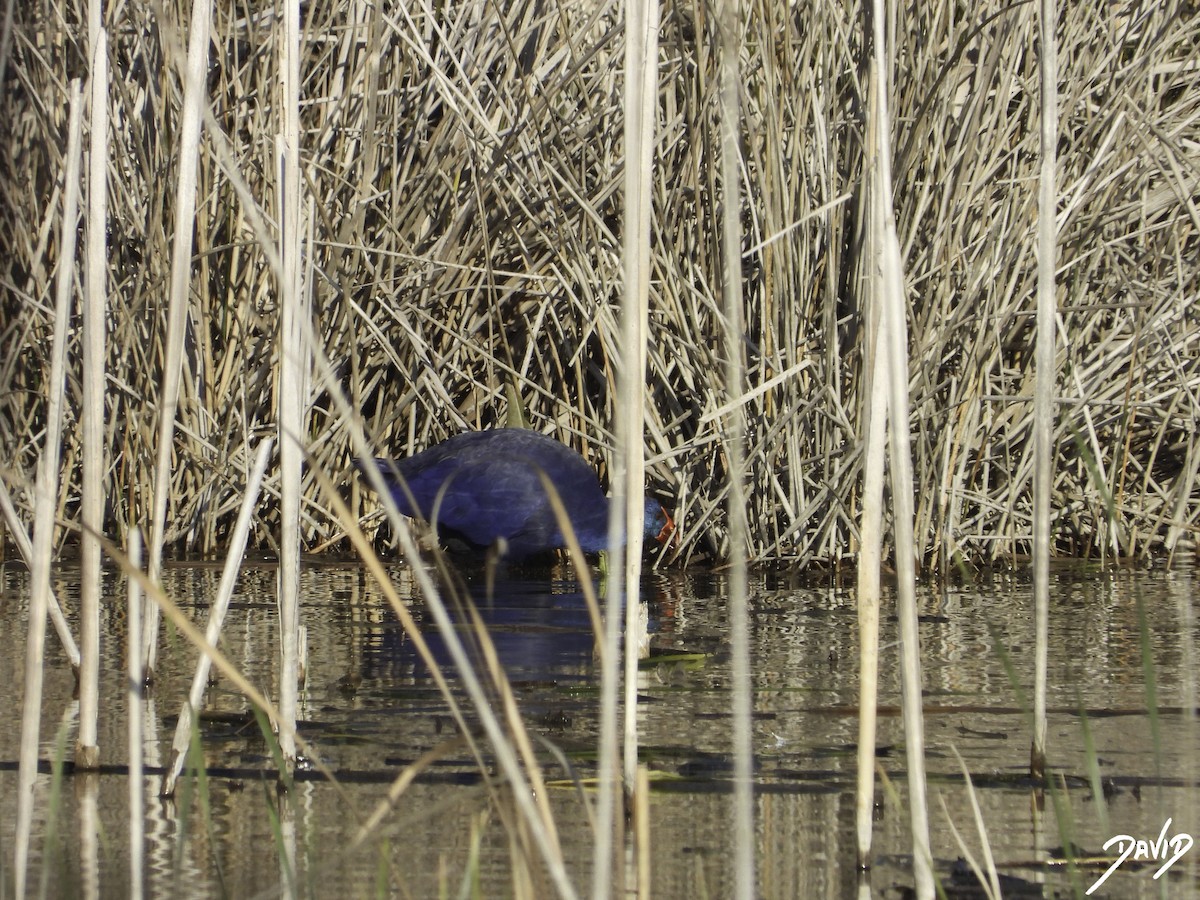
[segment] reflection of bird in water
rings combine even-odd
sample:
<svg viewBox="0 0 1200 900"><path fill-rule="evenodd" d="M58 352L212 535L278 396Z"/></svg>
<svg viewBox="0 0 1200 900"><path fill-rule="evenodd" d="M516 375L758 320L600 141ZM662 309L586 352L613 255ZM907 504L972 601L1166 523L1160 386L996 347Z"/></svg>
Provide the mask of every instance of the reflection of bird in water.
<svg viewBox="0 0 1200 900"><path fill-rule="evenodd" d="M510 581L502 578L495 586L490 598L477 597L473 601L500 663L510 679L537 681L591 677L595 642L590 618L583 595L577 591L554 592L554 587L546 581ZM383 673L372 671L377 665L391 675L422 680L429 676L427 667L398 621L388 620L374 648L368 648L365 677L378 677ZM448 673L453 671L453 661L439 630L427 618L422 624L422 633L435 659ZM468 614L449 605L458 632L476 666L484 665Z"/></svg>
<svg viewBox="0 0 1200 900"><path fill-rule="evenodd" d="M596 638L584 596L573 581L500 578L489 597L481 590L472 600L506 674L512 681L556 681L591 680L595 675ZM398 621L390 618L366 650L363 675L368 678L389 677L424 680L430 673ZM451 673L454 664L439 630L427 618L420 622L422 633L439 665ZM449 604L452 618L476 665L482 664L468 613ZM660 602L641 603L643 627L652 633L659 626ZM645 644L644 634L637 641L639 647Z"/></svg>

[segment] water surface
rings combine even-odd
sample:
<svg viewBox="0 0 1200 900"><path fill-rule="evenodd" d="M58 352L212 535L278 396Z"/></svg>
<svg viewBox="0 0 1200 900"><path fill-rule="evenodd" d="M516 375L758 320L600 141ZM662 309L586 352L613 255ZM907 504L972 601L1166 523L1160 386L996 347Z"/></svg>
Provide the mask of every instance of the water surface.
<svg viewBox="0 0 1200 900"><path fill-rule="evenodd" d="M1028 781L1033 650L1031 587L1023 574L984 574L967 586L921 589L926 741L933 850L939 876L952 894L968 882L954 828L977 859L981 843L956 751L969 767L989 844L1010 896L1066 896L1089 887L1107 868L1052 865L1072 845L1076 856L1096 855L1116 833L1154 841L1170 818L1168 833L1200 836L1200 731L1195 714L1197 663L1195 580L1191 569L1099 569L1060 570L1052 577L1049 755L1058 790L1043 797ZM340 790L308 775L296 784L280 833L298 847L297 884L312 896L457 896L473 858L485 897L513 894L512 845L475 763L461 746L444 752L404 793L375 841L351 853L349 839L403 768L459 733L428 669L370 577L358 566L310 565L302 575L303 618L308 630L308 679L301 696L302 735L343 782ZM859 889L854 836L854 772L857 731L857 620L851 587L817 586L762 572L752 577L757 866L762 897L852 897ZM650 805L654 897L725 897L731 894L729 652L724 580L713 573L648 575L642 593L655 659L641 670L638 707L643 759L657 775ZM174 897L271 896L286 883L272 823L279 806L269 751L239 694L222 678L210 687L202 743L209 772L205 811L194 779L184 779L175 801L159 800L157 775L145 780L148 894ZM575 781L590 776L598 726L598 683L590 619L570 571L511 577L480 607L531 732L537 737L572 878L586 896L592 855L587 813ZM57 810L39 803L30 884L46 877L50 895L128 895L124 586L108 572L104 612L100 775L66 777ZM903 897L912 883L895 623L889 600L884 622L879 750L874 866L865 880L875 897ZM0 656L0 796L0 893L10 892L28 574L12 564L0 568L0 628L10 650ZM275 568L261 564L244 570L221 645L258 687L275 696ZM178 634L164 631L158 677L146 718L146 764L163 766L196 655ZM1125 862L1093 897L1197 897L1199 847L1154 881L1154 867ZM76 710L72 677L53 632L49 633L41 758L52 761L58 734L73 748ZM202 623L220 577L217 567L170 567L164 578L167 592ZM441 661L449 657L424 603L413 598L412 573L398 565L390 573ZM73 568L63 566L54 589L72 609L78 600ZM39 778L39 800L48 801L53 778Z"/></svg>

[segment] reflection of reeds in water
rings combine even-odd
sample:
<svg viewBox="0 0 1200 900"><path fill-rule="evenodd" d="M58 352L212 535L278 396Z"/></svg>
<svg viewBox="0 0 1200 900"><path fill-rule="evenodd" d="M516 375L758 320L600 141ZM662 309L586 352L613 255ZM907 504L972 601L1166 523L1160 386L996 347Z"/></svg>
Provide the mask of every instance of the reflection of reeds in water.
<svg viewBox="0 0 1200 900"><path fill-rule="evenodd" d="M1197 517L1198 328L1197 174L1186 152L1197 141L1196 15L1174 4L1139 12L1068 3L1060 14L1062 113L1058 118L1058 272L1036 266L1033 181L1039 170L1035 20L1023 7L989 7L965 23L945 4L907 10L888 37L895 230L889 244L909 338L890 355L899 370L873 370L875 330L858 298L878 243L866 239L875 215L863 184L871 141L861 7L783 5L746 2L736 102L720 104L719 34L698 7L663 6L647 112L655 115L652 154L636 156L623 142L625 25L617 6L470 4L440 11L315 3L280 16L221 8L186 23L141 2L114 10L107 56L122 81L91 92L112 113L108 132L95 131L89 177L109 190L89 188L88 329L67 335L78 201L78 117L64 157L64 86L82 51L53 8L19 9L5 66L12 88L1 97L11 168L0 174L0 323L8 352L0 362L0 469L18 504L6 518L36 575L29 651L35 668L57 516L124 540L132 528L149 525L151 574L166 548L227 551L258 446L277 432L281 464L267 473L248 539L280 551L289 595L300 549L343 540L368 553L357 524L370 507L352 479L348 510L325 480L376 445L399 455L455 431L504 423L511 383L530 423L584 449L635 508L644 455L651 488L675 496L685 558L835 560L882 534L882 458L866 453L870 385L886 377L911 440L914 509L896 508L916 547L897 561L941 568L1023 554L1034 546L1034 507L1059 511L1037 529L1045 548L1085 555L1175 551ZM494 672L472 692L481 710L501 704L488 738L508 749L517 821L566 894L535 762ZM1041 410L1058 395L1050 468L1034 503L1034 295L1057 275L1059 342L1038 355ZM635 182L645 202L636 241L623 198ZM97 359L96 303L106 282L108 333ZM64 379L80 430L57 414ZM718 138L732 104L739 109L737 140ZM293 727L281 725L282 754L291 757ZM290 674L281 717L295 719ZM619 576L636 587L637 554ZM94 750L82 725L80 759Z"/></svg>

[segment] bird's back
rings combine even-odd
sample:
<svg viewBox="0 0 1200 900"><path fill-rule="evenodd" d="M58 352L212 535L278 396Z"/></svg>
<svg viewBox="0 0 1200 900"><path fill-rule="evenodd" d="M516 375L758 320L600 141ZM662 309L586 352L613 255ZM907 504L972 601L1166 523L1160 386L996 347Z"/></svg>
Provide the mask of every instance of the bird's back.
<svg viewBox="0 0 1200 900"><path fill-rule="evenodd" d="M462 433L396 464L415 503L414 508L402 486L392 484L392 492L402 513L420 516L478 546L489 546L498 538L505 538L510 556L520 557L562 545L562 535L539 473L545 473L560 495L585 550L598 550L606 528L608 502L593 471L581 456L550 437L522 429L498 429L490 431ZM386 460L379 463L386 477L389 470Z"/></svg>

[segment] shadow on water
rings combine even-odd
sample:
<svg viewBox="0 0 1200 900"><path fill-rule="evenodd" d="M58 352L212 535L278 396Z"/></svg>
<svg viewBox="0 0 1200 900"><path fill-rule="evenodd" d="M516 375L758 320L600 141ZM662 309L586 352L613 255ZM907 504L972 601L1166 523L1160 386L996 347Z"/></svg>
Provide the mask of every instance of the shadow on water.
<svg viewBox="0 0 1200 900"><path fill-rule="evenodd" d="M977 896L955 829L976 859L982 856L975 815L956 753L966 760L1005 896L1067 896L1090 887L1113 859L1101 848L1116 833L1156 840L1170 818L1169 834L1199 835L1196 586L1191 571L1093 571L1056 573L1051 628L1050 745L1058 795L1039 795L1027 779L1033 626L1030 585L1021 576L991 575L965 586L923 590L921 629L934 859L949 897ZM299 878L315 896L372 894L384 859L393 884L418 897L458 891L466 862L474 858L485 896L512 892L511 847L473 760L461 747L438 758L410 785L377 841L354 853L344 850L356 828L401 769L455 735L457 728L413 643L366 574L355 566L313 565L302 576L309 659L301 710L303 734L343 782L343 796L311 772L301 772L292 806L300 839ZM859 897L854 845L854 761L857 729L857 619L852 591L760 572L752 583L757 859L761 897ZM731 888L729 671L724 581L715 573L649 576L642 588L651 656L641 667L638 687L642 758L655 773L650 812L655 897L728 896ZM201 738L209 771L209 827L196 803L161 803L154 793L195 655L177 635L166 635L146 732L147 876L151 895L200 896L278 891L281 881L271 823L276 800L269 751L241 696L219 680L210 687ZM577 885L587 885L591 837L576 780L591 773L598 728L598 675L591 622L579 585L568 571L508 573L489 595L479 579L470 590L528 725L542 748L562 842ZM125 741L122 585L109 574L106 578L101 774L63 791L58 814L45 813L35 845L35 872L45 858L52 895L95 881L104 897L127 893ZM866 878L875 897L904 897L911 882L894 622L884 621L874 867ZM221 645L253 681L275 693L274 567L250 566L242 577ZM1198 849L1154 881L1156 867L1131 857L1092 896L1195 896ZM42 759L50 761L59 725L73 745L73 678L52 638L48 650ZM8 885L19 733L14 715L0 727L0 877ZM166 590L202 621L220 573L208 566L177 566L165 573ZM22 568L0 568L0 634L24 633L28 582ZM398 565L390 573L440 663L451 670L443 636L413 591L411 572ZM20 708L22 654L0 654L0 709ZM95 859L79 849L88 827L106 836ZM54 589L74 608L77 588L64 568ZM1148 679L1156 686L1156 716L1148 714ZM1069 855L1083 862L1074 870L1057 862ZM470 635L460 611L455 630ZM45 843L51 820L59 837Z"/></svg>

